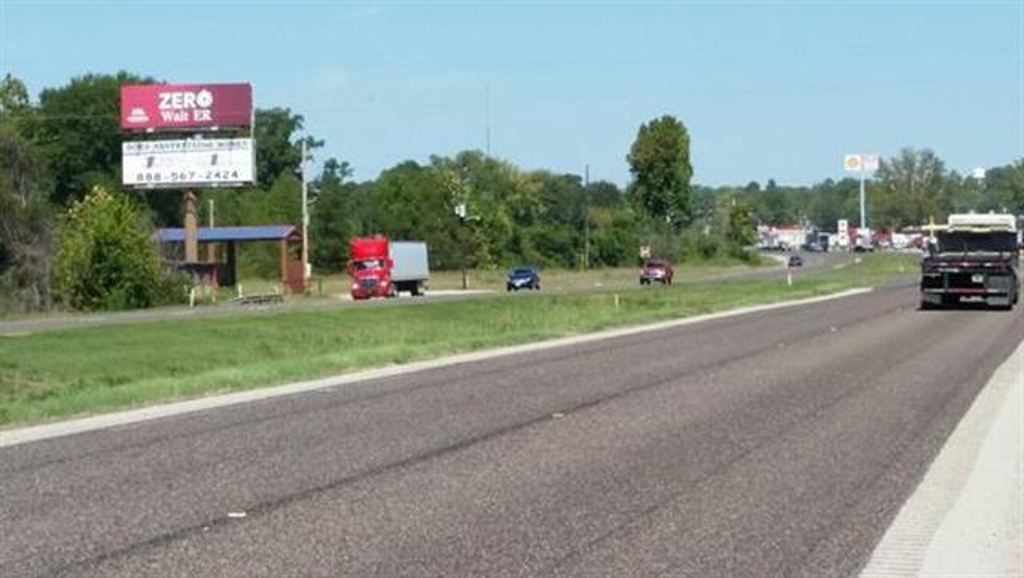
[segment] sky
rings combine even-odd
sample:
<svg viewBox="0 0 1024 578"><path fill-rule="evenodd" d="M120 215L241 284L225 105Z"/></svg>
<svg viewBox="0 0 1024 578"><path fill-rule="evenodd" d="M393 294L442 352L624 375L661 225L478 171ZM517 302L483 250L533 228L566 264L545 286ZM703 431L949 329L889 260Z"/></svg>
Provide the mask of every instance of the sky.
<svg viewBox="0 0 1024 578"><path fill-rule="evenodd" d="M800 185L843 176L843 154L862 152L893 156L903 147L930 148L959 172L1004 165L1024 156L1024 0L571 1L395 0L340 2L313 0L190 1L0 0L0 70L24 81L35 99L42 89L66 85L75 76L124 70L175 83L252 82L257 107L287 107L305 118L306 132L327 142L316 158L336 157L353 165L356 180L367 180L400 162L477 148L527 169L583 174L625 185L630 178L626 156L641 124L668 113L681 120L689 130L695 184L741 185L753 181Z"/></svg>

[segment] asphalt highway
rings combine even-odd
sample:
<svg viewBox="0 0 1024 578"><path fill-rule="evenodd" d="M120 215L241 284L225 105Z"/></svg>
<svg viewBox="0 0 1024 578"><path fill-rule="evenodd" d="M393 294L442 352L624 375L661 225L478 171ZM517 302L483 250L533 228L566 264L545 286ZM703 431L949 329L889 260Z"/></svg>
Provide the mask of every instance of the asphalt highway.
<svg viewBox="0 0 1024 578"><path fill-rule="evenodd" d="M1020 311L918 311L916 287L894 287L864 295L479 362L0 449L0 576L324 576L823 577L855 575L991 372L1024 338Z"/></svg>

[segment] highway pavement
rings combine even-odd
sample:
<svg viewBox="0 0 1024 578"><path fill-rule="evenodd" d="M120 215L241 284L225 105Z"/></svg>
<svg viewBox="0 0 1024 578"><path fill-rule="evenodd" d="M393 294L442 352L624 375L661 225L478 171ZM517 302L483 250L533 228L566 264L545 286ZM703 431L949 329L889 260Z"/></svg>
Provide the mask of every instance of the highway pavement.
<svg viewBox="0 0 1024 578"><path fill-rule="evenodd" d="M991 373L1024 338L1020 311L917 311L917 289L904 285L853 297L454 366L0 449L0 576L567 576L822 577L855 575Z"/></svg>

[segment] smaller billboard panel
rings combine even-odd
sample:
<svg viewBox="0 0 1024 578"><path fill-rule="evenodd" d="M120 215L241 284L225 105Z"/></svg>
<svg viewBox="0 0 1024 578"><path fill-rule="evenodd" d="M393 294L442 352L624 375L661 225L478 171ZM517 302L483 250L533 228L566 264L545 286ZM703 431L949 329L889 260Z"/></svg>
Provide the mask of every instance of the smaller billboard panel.
<svg viewBox="0 0 1024 578"><path fill-rule="evenodd" d="M220 128L249 128L252 123L253 109L252 88L250 84L193 84L189 85L125 85L121 87L121 125L123 129L136 131L197 130Z"/></svg>
<svg viewBox="0 0 1024 578"><path fill-rule="evenodd" d="M186 188L197 187L240 186L253 183L255 179L254 144L251 138L234 139L204 139L122 142L122 161L123 185L137 187Z"/></svg>
<svg viewBox="0 0 1024 578"><path fill-rule="evenodd" d="M844 156L844 169L847 171L852 171L854 172L863 170L863 165L861 155L857 154L849 154Z"/></svg>
<svg viewBox="0 0 1024 578"><path fill-rule="evenodd" d="M874 172L878 170L880 166L880 159L879 155L875 154L862 154L862 160L863 170L869 172Z"/></svg>

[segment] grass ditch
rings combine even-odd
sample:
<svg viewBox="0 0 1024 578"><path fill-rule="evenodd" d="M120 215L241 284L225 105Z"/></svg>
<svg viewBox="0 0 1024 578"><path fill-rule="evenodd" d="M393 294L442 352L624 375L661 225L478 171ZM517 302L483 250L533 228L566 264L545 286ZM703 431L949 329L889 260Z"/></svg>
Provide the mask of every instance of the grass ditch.
<svg viewBox="0 0 1024 578"><path fill-rule="evenodd" d="M672 287L630 288L576 293L501 295L491 298L445 302L430 302L398 307L356 307L287 312L273 315L163 321L5 336L0 336L0 428L21 425L307 379L493 347L523 343L648 322L685 317L740 307L822 295L891 281L914 272L914 257L875 255L840 269L794 275L793 285L786 284L784 271L765 279L680 284Z"/></svg>

